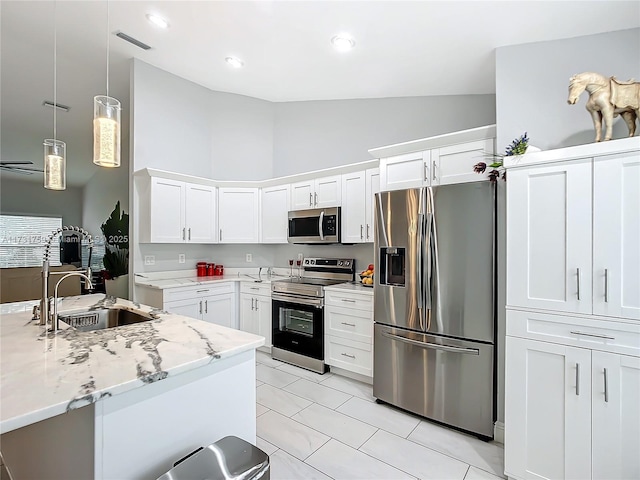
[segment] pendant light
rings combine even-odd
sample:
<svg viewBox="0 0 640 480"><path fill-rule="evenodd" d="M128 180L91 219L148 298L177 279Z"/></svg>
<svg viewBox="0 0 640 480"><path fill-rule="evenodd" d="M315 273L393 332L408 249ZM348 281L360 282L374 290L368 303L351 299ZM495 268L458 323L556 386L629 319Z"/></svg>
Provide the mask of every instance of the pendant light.
<svg viewBox="0 0 640 480"><path fill-rule="evenodd" d="M121 106L120 102L116 99L109 96L109 49L110 43L109 20L109 3L107 0L107 51L106 74L106 95L99 95L94 97L94 109L93 132L94 141L93 148L93 163L100 166L107 167L120 167L120 152L121 148L120 139L121 120L120 116Z"/></svg>
<svg viewBox="0 0 640 480"><path fill-rule="evenodd" d="M52 190L66 190L66 146L65 142L57 140L57 108L53 108L53 139L45 139L43 144L44 146L44 188ZM54 105L57 105L57 34L56 15L57 3L54 2L54 75Z"/></svg>

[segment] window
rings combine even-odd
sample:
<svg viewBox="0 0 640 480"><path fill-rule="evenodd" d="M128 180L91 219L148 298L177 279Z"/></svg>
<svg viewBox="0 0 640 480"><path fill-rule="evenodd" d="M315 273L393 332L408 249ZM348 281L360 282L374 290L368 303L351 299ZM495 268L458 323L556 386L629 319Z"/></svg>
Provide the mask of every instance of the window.
<svg viewBox="0 0 640 480"><path fill-rule="evenodd" d="M62 218L56 217L45 217L10 215L0 215L0 268L42 266L44 246L49 235L62 226ZM55 241L51 249L50 260L50 265L60 265L59 241Z"/></svg>

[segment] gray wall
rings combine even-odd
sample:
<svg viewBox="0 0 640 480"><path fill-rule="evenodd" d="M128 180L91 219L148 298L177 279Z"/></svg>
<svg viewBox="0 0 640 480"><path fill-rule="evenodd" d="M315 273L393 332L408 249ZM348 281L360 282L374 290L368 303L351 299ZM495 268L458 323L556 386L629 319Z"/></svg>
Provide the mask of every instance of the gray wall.
<svg viewBox="0 0 640 480"><path fill-rule="evenodd" d="M640 79L640 28L625 30L559 40L502 47L496 50L497 132L497 150L501 153L512 140L527 130L531 144L545 150L594 142L595 134L590 114L584 109L589 93L583 93L578 102L571 106L567 104L569 78L575 74L587 71L592 71L624 80L631 78ZM628 130L622 119L615 119L613 139L628 136Z"/></svg>
<svg viewBox="0 0 640 480"><path fill-rule="evenodd" d="M0 179L0 210L2 214L15 214L41 216L62 216L63 225L82 225L82 188L67 186L66 190L60 191L54 191L45 189L42 182L25 181L2 175Z"/></svg>
<svg viewBox="0 0 640 480"><path fill-rule="evenodd" d="M371 160L368 149L495 123L495 95L462 95L458 96L437 96L323 101L275 103L274 177Z"/></svg>

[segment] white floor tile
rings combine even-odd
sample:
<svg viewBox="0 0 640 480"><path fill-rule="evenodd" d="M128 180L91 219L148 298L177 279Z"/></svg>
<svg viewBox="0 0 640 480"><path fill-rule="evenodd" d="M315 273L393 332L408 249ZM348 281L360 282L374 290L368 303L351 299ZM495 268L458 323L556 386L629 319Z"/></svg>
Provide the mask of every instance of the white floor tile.
<svg viewBox="0 0 640 480"><path fill-rule="evenodd" d="M256 379L256 387L260 386L260 385L264 384L264 382L260 382L262 381Z"/></svg>
<svg viewBox="0 0 640 480"><path fill-rule="evenodd" d="M448 456L379 429L359 450L386 463L418 477L423 480L461 480L465 478L469 465Z"/></svg>
<svg viewBox="0 0 640 480"><path fill-rule="evenodd" d="M313 404L292 417L292 419L332 437L354 448L358 448L377 431L377 428L330 409L317 404Z"/></svg>
<svg viewBox="0 0 640 480"><path fill-rule="evenodd" d="M373 395L373 389L372 385L361 382L345 377L337 375L334 375L321 382L324 385L358 397L372 402L376 400Z"/></svg>
<svg viewBox="0 0 640 480"><path fill-rule="evenodd" d="M270 476L271 480L331 480L330 478L303 462L281 450L270 456L270 463L271 469Z"/></svg>
<svg viewBox="0 0 640 480"><path fill-rule="evenodd" d="M338 411L372 425L402 437L407 437L411 432L420 422L418 418L394 409L388 406L365 401L363 399L354 397L338 408Z"/></svg>
<svg viewBox="0 0 640 480"><path fill-rule="evenodd" d="M414 478L409 475L359 451L332 439L324 445L308 458L306 462L331 477L342 480L353 479L361 480L380 479L391 479L396 480Z"/></svg>
<svg viewBox="0 0 640 480"><path fill-rule="evenodd" d="M263 451L269 456L270 456L278 450L278 447L270 443L258 436L256 439L256 447L260 448Z"/></svg>
<svg viewBox="0 0 640 480"><path fill-rule="evenodd" d="M313 403L308 400L278 388L266 384L257 388L257 402L266 407L289 417L297 413Z"/></svg>
<svg viewBox="0 0 640 480"><path fill-rule="evenodd" d="M259 403L257 403L256 408L256 417L257 417L269 411L269 408L268 408L264 406Z"/></svg>
<svg viewBox="0 0 640 480"><path fill-rule="evenodd" d="M329 440L329 437L287 417L273 411L270 411L257 418L257 433L260 437L299 459L303 460Z"/></svg>
<svg viewBox="0 0 640 480"><path fill-rule="evenodd" d="M498 477L478 468L471 466L468 471L466 475L464 480L499 480L503 477Z"/></svg>
<svg viewBox="0 0 640 480"><path fill-rule="evenodd" d="M301 379L283 388L283 390L293 393L307 399L325 406L329 408L334 409L340 406L352 397L351 395L345 393L305 379Z"/></svg>
<svg viewBox="0 0 640 480"><path fill-rule="evenodd" d="M417 428L412 432L408 439L458 459L478 468L502 477L504 470L504 450L499 444L482 441L474 437L425 421L421 421Z"/></svg>
<svg viewBox="0 0 640 480"><path fill-rule="evenodd" d="M278 360L273 359L270 354L260 351L256 351L256 362L262 364L267 365L274 368L284 365L284 363Z"/></svg>
<svg viewBox="0 0 640 480"><path fill-rule="evenodd" d="M257 379L263 382L276 387L281 388L299 379L298 377L263 364L258 364L256 368L256 375Z"/></svg>
<svg viewBox="0 0 640 480"><path fill-rule="evenodd" d="M333 374L329 372L322 375L290 364L285 363L281 363L277 368L281 370L295 375L317 383L325 380L333 376Z"/></svg>

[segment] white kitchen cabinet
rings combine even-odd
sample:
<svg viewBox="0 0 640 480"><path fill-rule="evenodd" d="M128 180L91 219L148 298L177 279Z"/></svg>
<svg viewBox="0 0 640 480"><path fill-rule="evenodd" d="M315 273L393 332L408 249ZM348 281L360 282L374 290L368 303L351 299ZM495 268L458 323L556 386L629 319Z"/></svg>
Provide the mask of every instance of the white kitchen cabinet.
<svg viewBox="0 0 640 480"><path fill-rule="evenodd" d="M240 307L240 329L247 332L256 334L265 337L265 343L264 347L269 350L272 344L272 309L270 284L253 284L245 282L241 284Z"/></svg>
<svg viewBox="0 0 640 480"><path fill-rule="evenodd" d="M494 138L481 140L437 148L431 151L431 185L438 185L482 181L486 180L485 176L475 173L473 169L474 165L480 162L491 163L491 158L487 159L487 155L494 154Z"/></svg>
<svg viewBox="0 0 640 480"><path fill-rule="evenodd" d="M296 182L291 185L291 210L302 210L316 208L336 207L341 205L341 175L334 175L301 182Z"/></svg>
<svg viewBox="0 0 640 480"><path fill-rule="evenodd" d="M637 152L623 154L595 157L593 166L593 313L608 316L640 320L640 156Z"/></svg>
<svg viewBox="0 0 640 480"><path fill-rule="evenodd" d="M148 180L148 189L141 200L140 213L140 241L146 243L216 243L216 188L210 186L195 184L157 177L152 177Z"/></svg>
<svg viewBox="0 0 640 480"><path fill-rule="evenodd" d="M505 400L505 475L518 479L591 479L591 350L512 337L506 337L506 363L505 379L508 390Z"/></svg>
<svg viewBox="0 0 640 480"><path fill-rule="evenodd" d="M259 239L259 192L257 188L221 188L219 190L219 235L218 239L219 243L258 243Z"/></svg>
<svg viewBox="0 0 640 480"><path fill-rule="evenodd" d="M235 293L224 293L226 294L210 295L206 296L201 299L202 311L202 320L231 328L239 329L239 325L236 319Z"/></svg>
<svg viewBox="0 0 640 480"><path fill-rule="evenodd" d="M367 242L374 242L374 237L373 230L374 232L375 211L374 213L375 205L375 194L380 192L380 168L374 168L372 169L367 169L365 173L365 238Z"/></svg>
<svg viewBox="0 0 640 480"><path fill-rule="evenodd" d="M507 305L512 306L588 314L592 312L591 291L591 271L592 259L591 236L591 158L566 162L509 170L507 186L507 277Z"/></svg>
<svg viewBox="0 0 640 480"><path fill-rule="evenodd" d="M374 217L373 206L374 194L379 192L379 168L342 175L342 243L360 243L373 242L373 221Z"/></svg>
<svg viewBox="0 0 640 480"><path fill-rule="evenodd" d="M619 479L636 479L640 477L640 358L623 355L594 351L592 355L592 424L593 478L598 480Z"/></svg>
<svg viewBox="0 0 640 480"><path fill-rule="evenodd" d="M430 184L431 152L429 151L404 154L380 159L380 190L385 191L398 190L421 187Z"/></svg>
<svg viewBox="0 0 640 480"><path fill-rule="evenodd" d="M288 212L290 209L290 184L261 188L261 200L260 205L261 217L260 221L261 243L280 243L284 244L288 243Z"/></svg>
<svg viewBox="0 0 640 480"><path fill-rule="evenodd" d="M185 316L193 318L202 319L201 300L199 297L196 297L187 299L168 302L164 304L163 309L171 313Z"/></svg>

